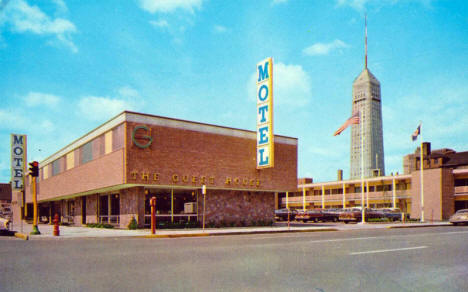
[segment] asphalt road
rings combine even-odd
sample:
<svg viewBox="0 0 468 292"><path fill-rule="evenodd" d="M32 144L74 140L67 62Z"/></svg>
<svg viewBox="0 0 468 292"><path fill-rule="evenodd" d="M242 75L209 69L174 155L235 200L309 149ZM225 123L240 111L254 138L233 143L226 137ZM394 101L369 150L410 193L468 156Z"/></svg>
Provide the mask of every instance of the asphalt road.
<svg viewBox="0 0 468 292"><path fill-rule="evenodd" d="M0 237L0 291L468 291L468 226L401 229L360 230L331 232L245 235L191 238L153 239L120 238L116 239L55 239L26 241L9 237Z"/></svg>

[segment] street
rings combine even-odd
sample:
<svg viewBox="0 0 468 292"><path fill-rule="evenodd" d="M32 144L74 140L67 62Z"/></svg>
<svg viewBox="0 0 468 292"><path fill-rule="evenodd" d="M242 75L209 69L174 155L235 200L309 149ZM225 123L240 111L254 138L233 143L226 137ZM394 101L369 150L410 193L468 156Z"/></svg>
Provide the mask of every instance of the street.
<svg viewBox="0 0 468 292"><path fill-rule="evenodd" d="M0 291L7 291L442 291L466 291L468 287L468 226L450 227L354 230L329 232L269 234L160 239L124 238L64 239L60 240L46 239L25 241L10 237L0 237Z"/></svg>

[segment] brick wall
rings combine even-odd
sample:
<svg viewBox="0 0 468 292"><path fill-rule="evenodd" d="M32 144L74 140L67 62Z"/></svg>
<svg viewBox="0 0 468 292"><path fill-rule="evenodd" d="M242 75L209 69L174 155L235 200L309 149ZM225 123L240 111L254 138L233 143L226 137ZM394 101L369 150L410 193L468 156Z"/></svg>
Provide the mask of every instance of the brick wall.
<svg viewBox="0 0 468 292"><path fill-rule="evenodd" d="M97 212L99 195L91 195L86 197L86 223L97 223Z"/></svg>
<svg viewBox="0 0 468 292"><path fill-rule="evenodd" d="M78 226L82 225L82 205L83 201L82 197L77 197L79 198L75 198L74 209L74 214L73 223Z"/></svg>
<svg viewBox="0 0 468 292"><path fill-rule="evenodd" d="M455 213L454 182L454 177L452 169L442 169L442 197L441 195L442 203L442 220L448 220L451 215Z"/></svg>
<svg viewBox="0 0 468 292"><path fill-rule="evenodd" d="M424 213L425 221L436 220L443 220L442 207L443 189L442 185L443 179L443 169L439 168L435 169L423 169L424 179ZM420 194L421 190L420 183L420 171L416 171L412 173L411 204L411 218L421 218L421 198Z"/></svg>
<svg viewBox="0 0 468 292"><path fill-rule="evenodd" d="M297 186L297 145L275 142L275 168L256 170L256 139L245 138L160 126L148 125L153 141L149 148L141 149L132 143L132 131L138 124L130 122L127 125L127 183L134 183L168 185L178 185L199 187L204 183L210 188L219 188L261 190L295 190Z"/></svg>
<svg viewBox="0 0 468 292"><path fill-rule="evenodd" d="M45 180L39 181L38 186L38 199L39 201L66 195L93 190L99 188L116 185L123 183L123 150L119 150L84 164L65 171L55 176L50 177ZM26 189L28 203L32 200L30 195L29 186Z"/></svg>

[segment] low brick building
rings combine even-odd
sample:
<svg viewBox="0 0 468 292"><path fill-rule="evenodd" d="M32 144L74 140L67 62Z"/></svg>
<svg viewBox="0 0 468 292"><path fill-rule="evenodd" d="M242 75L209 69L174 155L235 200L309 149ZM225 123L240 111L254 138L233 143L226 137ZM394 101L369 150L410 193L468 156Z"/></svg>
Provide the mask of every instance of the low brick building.
<svg viewBox="0 0 468 292"><path fill-rule="evenodd" d="M256 132L193 122L125 111L52 155L40 163L40 174L38 182L39 217L48 218L58 212L63 220L78 225L101 222L126 228L133 216L141 227L147 224L150 212L149 198L157 197L157 220L175 221L184 220L201 220L204 214L206 223L251 224L261 221L269 221L274 219L275 200L280 192L292 191L297 188L297 138L275 136L275 163L273 168L257 170L256 165ZM27 186L26 201L30 210L32 198ZM206 184L207 192L206 197L201 194L201 186Z"/></svg>

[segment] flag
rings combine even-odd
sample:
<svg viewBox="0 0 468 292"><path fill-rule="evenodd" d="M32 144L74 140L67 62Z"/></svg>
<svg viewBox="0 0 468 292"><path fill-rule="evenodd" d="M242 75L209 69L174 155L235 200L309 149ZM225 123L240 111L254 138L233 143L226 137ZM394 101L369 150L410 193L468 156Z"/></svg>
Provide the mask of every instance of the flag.
<svg viewBox="0 0 468 292"><path fill-rule="evenodd" d="M336 136L338 135L346 129L349 125L354 124L359 124L360 122L360 113L361 112L357 111L348 119L346 121L334 134L334 136Z"/></svg>
<svg viewBox="0 0 468 292"><path fill-rule="evenodd" d="M413 142L414 141L415 141L420 134L420 129L421 125L419 125L415 131L413 133L411 137Z"/></svg>

